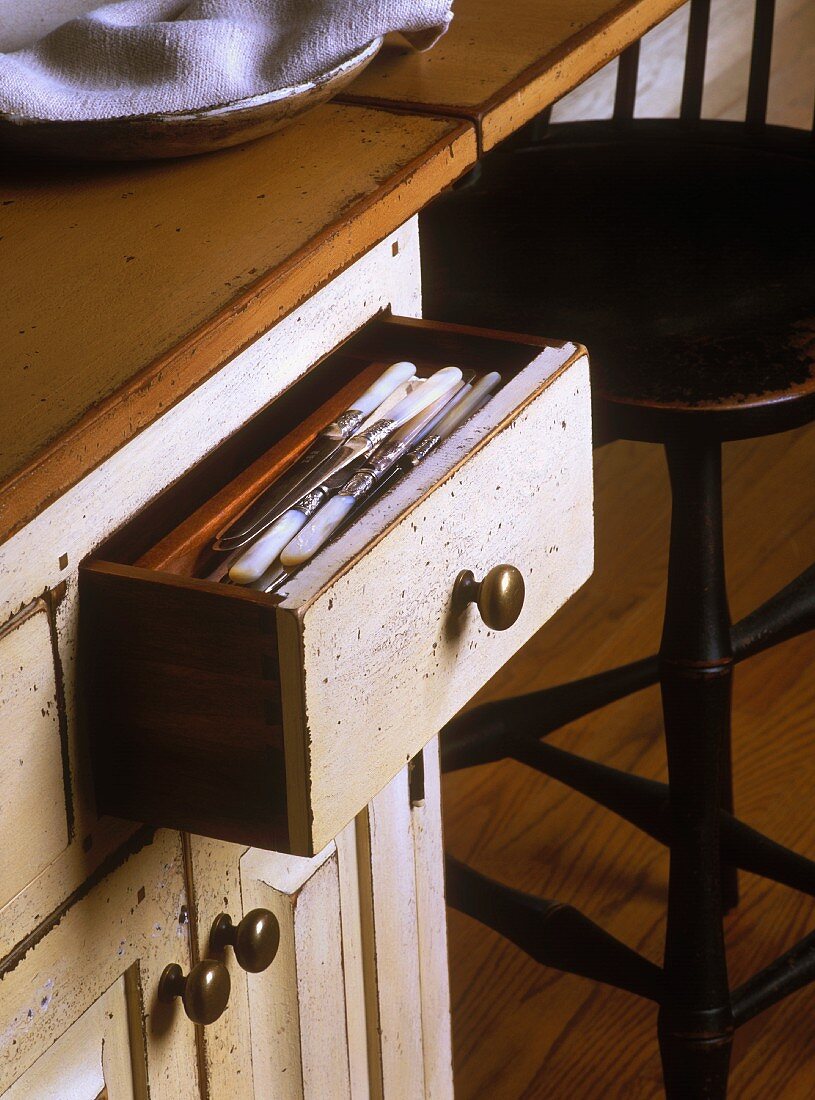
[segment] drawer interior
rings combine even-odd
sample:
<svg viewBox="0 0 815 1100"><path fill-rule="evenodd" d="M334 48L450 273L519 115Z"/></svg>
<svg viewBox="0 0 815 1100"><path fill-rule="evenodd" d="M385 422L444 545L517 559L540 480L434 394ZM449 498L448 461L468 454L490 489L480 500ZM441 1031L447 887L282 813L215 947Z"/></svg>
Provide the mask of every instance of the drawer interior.
<svg viewBox="0 0 815 1100"><path fill-rule="evenodd" d="M299 642L291 637L297 618L280 612L281 596L218 583L218 564L226 559L210 549L216 533L241 512L387 364L403 358L415 362L420 374L451 364L481 372L498 370L505 385L549 349L561 349L553 378L581 353L573 344L382 315L372 321L118 533L81 572L82 663L98 805L102 812L261 847L310 855L347 822L315 823L311 801L313 761L304 716L296 712ZM400 512L411 509L413 471L398 486ZM309 577L319 578L324 549L309 566ZM372 776L368 800L391 777ZM328 554L331 572L336 571L336 554ZM427 485L417 482L416 493L428 494Z"/></svg>
<svg viewBox="0 0 815 1100"><path fill-rule="evenodd" d="M135 561L143 567L189 577L220 580L226 570L226 555L211 550L215 535L239 515L248 504L304 452L320 430L333 421L390 363L405 358L415 363L420 377L449 364L483 374L495 370L502 374L502 385L522 371L544 346L562 346L562 342L521 337L408 318L380 317L367 325L298 384L300 390L274 418L267 415L263 430L266 440L276 440L267 449L145 551Z"/></svg>

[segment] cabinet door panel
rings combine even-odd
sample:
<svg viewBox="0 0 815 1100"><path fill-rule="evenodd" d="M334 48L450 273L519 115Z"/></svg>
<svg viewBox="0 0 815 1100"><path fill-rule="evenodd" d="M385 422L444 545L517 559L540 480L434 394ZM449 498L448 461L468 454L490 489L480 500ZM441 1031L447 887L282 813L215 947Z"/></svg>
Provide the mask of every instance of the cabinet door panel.
<svg viewBox="0 0 815 1100"><path fill-rule="evenodd" d="M211 1100L258 1100L267 1096L280 1100L321 1100L325 1097L448 1100L453 1096L438 748L437 738L318 857L302 858L191 836L188 849L195 897L193 932L197 957L212 955L208 933L216 916L226 911L235 924L254 907L271 909L280 924L280 948L269 969L249 975L238 967L232 948L226 948L223 957L231 972L232 992L228 1013L201 1032L204 1071Z"/></svg>
<svg viewBox="0 0 815 1100"><path fill-rule="evenodd" d="M364 976L368 1041L369 1091L373 1097L425 1100L452 1100L453 1091L438 742L437 737L374 799L356 821L356 859L360 904L362 965ZM340 856L345 855L345 846L340 844Z"/></svg>
<svg viewBox="0 0 815 1100"><path fill-rule="evenodd" d="M416 877L408 783L408 768L404 768L372 801L357 819L360 887L362 902L362 919L371 1095L375 1097L421 1100L424 1095L424 1081L419 954L416 896Z"/></svg>
<svg viewBox="0 0 815 1100"><path fill-rule="evenodd" d="M101 1095L107 1100L143 1100L147 1097L144 1067L131 1045L132 1033L139 1026L133 1010L137 1007L132 1001L133 975L129 973L120 977L31 1067L4 1095L6 1100L97 1100ZM128 986L132 991L129 1005Z"/></svg>
<svg viewBox="0 0 815 1100"><path fill-rule="evenodd" d="M150 844L145 836L140 849L122 853L116 867L52 915L0 962L0 1019L4 1024L0 1046L0 1090L13 1085L25 1096L25 1077L58 1042L76 1054L78 1088L92 1088L94 1056L89 1052L104 1033L96 1025L99 1001L109 995L117 1006L113 1019L99 1026L117 1028L102 1065L103 1079L111 1100L118 1100L112 1084L121 1089L128 1076L121 1068L130 1057L148 1083L152 1097L180 1100L199 1100L195 1030L178 1001L166 1006L157 1002L158 979L166 963L177 962L187 972L190 960L184 867L180 835L161 831ZM122 1018L121 990L125 989L128 1009ZM132 1085L138 1098L138 1072ZM123 1041L126 1029L131 1041Z"/></svg>
<svg viewBox="0 0 815 1100"><path fill-rule="evenodd" d="M363 901L360 890L359 861L356 818L336 837L339 875L343 957L351 1092L353 1100L366 1100L370 1095L370 1083L366 997L366 977L365 948L363 928Z"/></svg>
<svg viewBox="0 0 815 1100"><path fill-rule="evenodd" d="M230 972L231 990L228 1010L212 1024L200 1031L202 1069L208 1089L208 1100L255 1100L252 1072L252 1042L250 1028L247 975L237 964L232 949L227 947L220 955L210 947L210 931L216 918L225 912L237 925L249 907L244 906L241 872L241 860L246 847L195 835L185 835L192 894L192 950L195 958L217 957L224 962Z"/></svg>
<svg viewBox="0 0 815 1100"><path fill-rule="evenodd" d="M345 993L347 952L344 943L338 860L334 844L313 858L292 857L191 835L188 848L194 895L193 938L197 957L220 956L229 969L232 983L229 1010L201 1033L203 1067L211 1100L253 1100L269 1097L275 1100L339 1098L351 1095ZM209 942L213 920L225 912L235 925L253 908L264 908L273 912L279 924L280 944L269 969L253 975L241 969L230 946L219 956ZM367 1064L363 1016L361 1060ZM354 1092L354 1100L367 1096L367 1089Z"/></svg>
<svg viewBox="0 0 815 1100"><path fill-rule="evenodd" d="M48 605L38 598L0 628L0 848L5 856L0 862L0 906L4 905L39 874L68 845L68 835L63 757L60 735L56 678Z"/></svg>
<svg viewBox="0 0 815 1100"><path fill-rule="evenodd" d="M272 910L280 924L280 950L269 972L248 977L255 1092L255 1096L274 1096L280 1100L320 1100L327 1097L337 1100L351 1095L348 1054L338 863L334 843L316 857L302 858L250 850L241 862L245 908L261 907Z"/></svg>

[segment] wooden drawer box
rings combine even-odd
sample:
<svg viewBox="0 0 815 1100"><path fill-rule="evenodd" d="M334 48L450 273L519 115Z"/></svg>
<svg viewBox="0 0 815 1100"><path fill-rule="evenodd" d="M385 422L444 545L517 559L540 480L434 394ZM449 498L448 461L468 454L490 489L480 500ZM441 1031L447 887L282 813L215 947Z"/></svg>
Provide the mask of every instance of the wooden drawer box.
<svg viewBox="0 0 815 1100"><path fill-rule="evenodd" d="M234 462L235 442L207 460L205 472L182 480L150 516L138 516L112 545L82 569L81 612L86 693L99 811L257 846L308 855L318 852L387 783L589 576L593 560L590 400L587 358L582 348L569 344L399 318L377 318L269 409L262 423L246 426L245 470L203 500L200 486ZM395 359L412 359L423 370L446 364L501 371L505 382L488 404L283 586L273 596L197 578L211 568L211 537L360 390L360 376L371 376ZM450 599L458 572L470 568L478 578L505 561L525 575L526 601L518 621L501 634L485 627L475 607L453 608ZM156 528L165 533L145 549L145 540Z"/></svg>

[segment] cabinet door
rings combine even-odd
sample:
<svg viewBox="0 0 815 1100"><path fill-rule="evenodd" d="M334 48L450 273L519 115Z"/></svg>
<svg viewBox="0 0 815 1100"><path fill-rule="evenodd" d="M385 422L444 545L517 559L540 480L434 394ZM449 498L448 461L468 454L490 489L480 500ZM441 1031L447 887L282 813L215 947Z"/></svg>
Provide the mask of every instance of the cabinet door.
<svg viewBox="0 0 815 1100"><path fill-rule="evenodd" d="M188 849L194 902L193 940L196 957L214 956L209 934L215 919L225 912L236 926L251 909L265 908L276 916L280 931L279 951L266 971L250 975L239 967L231 946L222 952L233 982L228 1011L200 1034L209 1100L342 1100L365 1100L369 1097L445 1100L452 1096L449 1008L437 743L436 739L406 768L317 857L303 858L191 836Z"/></svg>
<svg viewBox="0 0 815 1100"><path fill-rule="evenodd" d="M448 1100L453 1096L448 969L444 889L438 741L436 737L376 796L357 820L357 852L371 1096L385 1100Z"/></svg>
<svg viewBox="0 0 815 1100"><path fill-rule="evenodd" d="M90 880L13 949L0 963L0 1017L3 1027L0 1045L0 1094L8 1088L13 1100L40 1100L53 1096L63 1100L93 1100L106 1094L108 1099L199 1100L195 1029L178 1002L163 1005L157 1001L158 979L167 963L179 963L186 973L190 964L188 914L181 838L177 833L162 831L152 840L144 833L116 856L108 873Z"/></svg>
<svg viewBox="0 0 815 1100"><path fill-rule="evenodd" d="M273 1096L280 1100L330 1097L334 1100L350 1098L350 1086L337 848L332 844L316 857L304 858L250 850L242 861L245 901L248 906L269 908L280 924L280 950L269 973L249 976L249 999L252 1040L253 1074L256 1097Z"/></svg>
<svg viewBox="0 0 815 1100"><path fill-rule="evenodd" d="M134 985L130 972L119 977L79 1018L5 1093L5 1100L110 1100L140 1100L147 1095L143 1061L133 1057L132 1034L138 1023L134 1018Z"/></svg>
<svg viewBox="0 0 815 1100"><path fill-rule="evenodd" d="M192 835L189 846L195 902L195 945L198 956L218 956L211 943L210 931L216 918L225 912L236 926L247 913L262 907L276 917L280 938L277 953L269 968L257 974L241 970L231 946L222 951L230 972L232 987L228 1012L201 1034L203 1060L210 1100L247 1100L274 1096L274 1100L298 1100L302 1097L337 1100L351 1096L345 994L345 980L338 856L333 842L316 857L304 858L231 845Z"/></svg>

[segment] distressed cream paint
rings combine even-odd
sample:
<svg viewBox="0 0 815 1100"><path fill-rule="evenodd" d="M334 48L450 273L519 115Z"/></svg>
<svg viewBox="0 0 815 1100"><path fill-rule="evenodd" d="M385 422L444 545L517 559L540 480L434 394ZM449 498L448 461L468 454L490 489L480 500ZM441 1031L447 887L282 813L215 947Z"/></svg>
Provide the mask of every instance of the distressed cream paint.
<svg viewBox="0 0 815 1100"><path fill-rule="evenodd" d="M593 567L593 500L590 393L587 357L574 345L547 349L499 391L492 401L284 587L277 613L292 844L300 852L319 850L400 770L589 576ZM487 629L473 606L460 615L451 603L455 580L460 570L471 569L479 578L501 562L517 566L525 577L526 599L519 620L504 633Z"/></svg>

